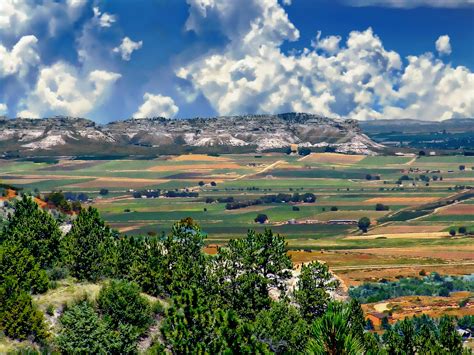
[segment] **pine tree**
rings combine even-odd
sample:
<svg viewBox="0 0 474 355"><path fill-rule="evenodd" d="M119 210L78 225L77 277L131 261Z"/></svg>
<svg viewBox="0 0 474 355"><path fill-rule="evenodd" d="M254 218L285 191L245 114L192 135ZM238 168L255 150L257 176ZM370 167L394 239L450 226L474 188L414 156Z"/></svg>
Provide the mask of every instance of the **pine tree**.
<svg viewBox="0 0 474 355"><path fill-rule="evenodd" d="M51 214L45 211L41 210L31 197L24 195L22 199L15 204L15 213L9 217L8 225L0 236L0 242L8 241L16 243L29 250L31 254L39 263L41 267L49 267L55 264L60 258L60 246L61 232L56 221L54 219Z"/></svg>
<svg viewBox="0 0 474 355"><path fill-rule="evenodd" d="M13 339L24 340L31 338L40 343L44 342L48 336L43 314L36 306L33 302L31 295L20 288L15 278L11 277L7 277L0 284L0 330Z"/></svg>
<svg viewBox="0 0 474 355"><path fill-rule="evenodd" d="M300 276L294 294L295 301L299 304L302 315L308 321L312 321L317 317L322 315L325 311L330 298L328 292L333 291L338 287L338 281L334 279L327 266L318 262L311 262L310 264L302 266Z"/></svg>
<svg viewBox="0 0 474 355"><path fill-rule="evenodd" d="M13 277L16 281L20 290L35 293L42 293L47 291L48 287L48 278L45 270L41 268L39 264L31 254L29 250L13 242L8 241L0 246L0 285L4 283L7 277Z"/></svg>
<svg viewBox="0 0 474 355"><path fill-rule="evenodd" d="M70 266L72 275L81 280L95 281L107 275L112 273L112 269L113 255L110 254L113 250L113 237L110 229L105 223L95 208L90 207L80 211L70 231L64 239L63 248L66 263Z"/></svg>

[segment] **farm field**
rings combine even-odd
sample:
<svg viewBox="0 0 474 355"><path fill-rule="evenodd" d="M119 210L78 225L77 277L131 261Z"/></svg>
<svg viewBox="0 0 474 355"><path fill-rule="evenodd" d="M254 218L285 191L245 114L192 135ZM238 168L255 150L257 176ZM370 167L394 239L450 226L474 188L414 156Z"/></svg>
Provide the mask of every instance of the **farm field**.
<svg viewBox="0 0 474 355"><path fill-rule="evenodd" d="M289 251L295 264L318 260L326 262L348 287L369 281L392 280L398 277L416 276L421 270L449 275L474 273L474 194L469 186L474 186L474 157L456 156L423 157L363 156L328 153L314 153L305 157L273 153L260 155L248 154L215 156L199 155L169 156L146 160L96 160L90 161L66 159L39 163L15 160L0 160L0 183L13 186L27 192L43 195L56 191L87 194L90 204L97 208L108 223L122 233L129 235L145 234L154 235L168 231L173 222L185 217L192 217L207 234L207 252L213 253L219 245L230 239L242 237L250 229L263 230L268 228L287 237ZM265 202L236 209L226 209L228 201L241 202L252 201L273 195L315 194L315 202ZM147 191L157 191L162 195L170 192L193 193L192 197L169 197L145 198ZM372 221L367 234L358 230L357 220L366 216ZM269 218L266 224L261 224L254 221L258 214L264 214ZM466 227L466 233L459 233L459 227ZM107 189L107 194L100 195L100 189ZM383 210L376 210L377 203L383 206ZM449 233L452 228L456 231L454 237Z"/></svg>

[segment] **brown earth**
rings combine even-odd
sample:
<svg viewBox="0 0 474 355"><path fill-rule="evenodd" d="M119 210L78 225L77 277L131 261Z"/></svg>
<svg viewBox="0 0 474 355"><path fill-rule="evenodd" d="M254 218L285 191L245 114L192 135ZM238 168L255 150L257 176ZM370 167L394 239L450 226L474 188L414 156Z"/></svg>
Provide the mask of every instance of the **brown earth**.
<svg viewBox="0 0 474 355"><path fill-rule="evenodd" d="M352 155L333 153L312 153L303 159L305 162L310 162L342 164L353 164L362 160L367 156L361 155Z"/></svg>
<svg viewBox="0 0 474 355"><path fill-rule="evenodd" d="M438 215L474 215L474 204L456 204L454 205L448 206L439 210L437 214Z"/></svg>
<svg viewBox="0 0 474 355"><path fill-rule="evenodd" d="M220 169L242 169L243 167L233 162L223 163L215 162L217 163L203 164L194 164L172 165L157 165L146 170L149 171L157 172L180 171L186 171L195 172L202 171L207 172L211 170Z"/></svg>
<svg viewBox="0 0 474 355"><path fill-rule="evenodd" d="M377 198L373 198L366 200L365 201L365 202L372 203L377 204L375 203L391 204L414 205L415 205L432 202L438 200L438 198L434 197L375 197Z"/></svg>

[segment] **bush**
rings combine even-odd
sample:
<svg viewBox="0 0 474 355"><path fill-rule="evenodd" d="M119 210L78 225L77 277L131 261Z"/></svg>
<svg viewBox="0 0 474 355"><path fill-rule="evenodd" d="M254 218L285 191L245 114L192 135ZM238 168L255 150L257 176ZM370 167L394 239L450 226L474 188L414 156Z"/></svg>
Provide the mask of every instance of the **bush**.
<svg viewBox="0 0 474 355"><path fill-rule="evenodd" d="M103 196L107 195L109 194L109 190L105 188L101 188L103 189L100 189L99 194Z"/></svg>
<svg viewBox="0 0 474 355"><path fill-rule="evenodd" d="M140 294L140 287L134 283L126 281L116 281L114 280L103 287L100 292L97 299L98 308L103 315L109 318L114 327L118 327L119 324L124 323L132 325L136 327L141 331L145 331L152 322L152 310L149 302L145 297Z"/></svg>
<svg viewBox="0 0 474 355"><path fill-rule="evenodd" d="M456 234L456 230L453 228L452 227L449 231L449 234L454 237Z"/></svg>
<svg viewBox="0 0 474 355"><path fill-rule="evenodd" d="M467 232L467 228L464 226L462 226L458 228L459 235L460 234L466 234Z"/></svg>
<svg viewBox="0 0 474 355"><path fill-rule="evenodd" d="M55 281L64 279L68 277L69 275L69 271L67 268L63 267L54 267L48 270L47 269L47 274L50 280Z"/></svg>
<svg viewBox="0 0 474 355"><path fill-rule="evenodd" d="M61 353L106 353L109 341L109 334L106 323L102 321L96 312L90 301L83 300L78 303L65 309L59 320L60 328L56 342Z"/></svg>
<svg viewBox="0 0 474 355"><path fill-rule="evenodd" d="M294 211L300 211L300 208L297 206L293 206L292 209Z"/></svg>
<svg viewBox="0 0 474 355"><path fill-rule="evenodd" d="M333 206L329 209L332 211L338 211L338 207L337 206Z"/></svg>
<svg viewBox="0 0 474 355"><path fill-rule="evenodd" d="M55 308L53 304L49 304L46 309L46 314L50 315L48 316L53 316L55 311Z"/></svg>

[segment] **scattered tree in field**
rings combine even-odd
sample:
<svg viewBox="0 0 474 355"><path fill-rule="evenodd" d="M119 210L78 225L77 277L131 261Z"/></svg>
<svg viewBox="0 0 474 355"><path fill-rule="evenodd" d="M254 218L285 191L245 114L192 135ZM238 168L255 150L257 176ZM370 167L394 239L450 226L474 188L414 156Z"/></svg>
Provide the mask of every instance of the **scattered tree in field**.
<svg viewBox="0 0 474 355"><path fill-rule="evenodd" d="M209 184L214 187L218 185L217 184L215 181L213 181Z"/></svg>
<svg viewBox="0 0 474 355"><path fill-rule="evenodd" d="M359 229L363 232L366 233L371 223L369 218L367 217L361 217L363 218L359 219L358 224Z"/></svg>
<svg viewBox="0 0 474 355"><path fill-rule="evenodd" d="M386 211L390 209L389 206L387 206L381 203L377 203L375 207L375 210L378 211Z"/></svg>
<svg viewBox="0 0 474 355"><path fill-rule="evenodd" d="M449 233L453 238L456 234L456 230L453 228L452 227L449 231Z"/></svg>
<svg viewBox="0 0 474 355"><path fill-rule="evenodd" d="M109 194L109 190L105 188L101 188L103 189L100 189L99 193L101 196L105 196Z"/></svg>
<svg viewBox="0 0 474 355"><path fill-rule="evenodd" d="M460 171L464 171L465 169L465 165L459 165L459 169Z"/></svg>
<svg viewBox="0 0 474 355"><path fill-rule="evenodd" d="M302 156L305 156L310 154L311 153L311 149L307 147L299 147L298 150L298 154Z"/></svg>
<svg viewBox="0 0 474 355"><path fill-rule="evenodd" d="M332 206L330 209L330 211L338 211L338 207L336 206Z"/></svg>
<svg viewBox="0 0 474 355"><path fill-rule="evenodd" d="M254 221L258 223L261 223L262 224L267 222L268 220L268 216L265 214L258 214Z"/></svg>
<svg viewBox="0 0 474 355"><path fill-rule="evenodd" d="M199 181L198 185L201 187L205 185L205 182L203 181Z"/></svg>
<svg viewBox="0 0 474 355"><path fill-rule="evenodd" d="M466 234L467 232L467 228L464 226L460 226L458 229L459 234Z"/></svg>

